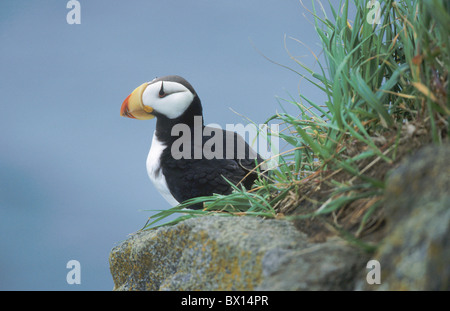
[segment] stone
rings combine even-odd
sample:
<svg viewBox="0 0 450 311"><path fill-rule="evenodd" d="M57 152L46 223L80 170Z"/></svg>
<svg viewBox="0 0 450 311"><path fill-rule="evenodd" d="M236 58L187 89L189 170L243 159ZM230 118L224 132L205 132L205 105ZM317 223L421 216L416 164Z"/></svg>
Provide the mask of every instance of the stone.
<svg viewBox="0 0 450 311"><path fill-rule="evenodd" d="M325 243L314 244L307 241L306 235L295 229L291 222L282 220L266 220L254 217L231 217L207 216L185 220L173 226L138 232L114 248L110 255L110 267L116 290L313 290L324 289L329 290L350 289L354 287L354 277L364 264L359 251L338 238L331 239Z"/></svg>
<svg viewBox="0 0 450 311"><path fill-rule="evenodd" d="M449 159L450 151L450 144L440 146L429 146L422 149L408 159L389 175L386 188L386 212L388 223L387 237L382 241L377 251L372 257L380 262L381 272L381 284L377 285L359 284L356 288L367 290L450 290L450 163Z"/></svg>

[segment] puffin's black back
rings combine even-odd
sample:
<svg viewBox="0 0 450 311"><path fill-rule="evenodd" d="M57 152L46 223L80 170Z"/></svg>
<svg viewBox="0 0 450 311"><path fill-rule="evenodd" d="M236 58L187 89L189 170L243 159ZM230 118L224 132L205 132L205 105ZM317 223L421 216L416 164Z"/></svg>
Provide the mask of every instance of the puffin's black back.
<svg viewBox="0 0 450 311"><path fill-rule="evenodd" d="M235 184L242 183L246 189L250 189L257 176L256 172L249 173L257 165L254 163L262 163L263 159L252 150L242 137L235 133L230 133L234 140L234 159L226 159L226 136L227 131L219 130L222 132L223 144L222 156L211 159L206 159L203 153L201 159L195 159L195 150L199 151L200 146L194 146L194 136L191 137L191 157L187 159L183 158L179 159L174 159L171 150L171 143L163 152L160 159L162 172L166 179L169 189L174 197L179 203L189 199L201 196L209 196L214 193L219 194L231 194L232 188L224 178ZM213 136L202 136L201 152L205 144ZM238 151L244 146L245 157L238 157ZM202 208L202 206L191 206L191 208Z"/></svg>

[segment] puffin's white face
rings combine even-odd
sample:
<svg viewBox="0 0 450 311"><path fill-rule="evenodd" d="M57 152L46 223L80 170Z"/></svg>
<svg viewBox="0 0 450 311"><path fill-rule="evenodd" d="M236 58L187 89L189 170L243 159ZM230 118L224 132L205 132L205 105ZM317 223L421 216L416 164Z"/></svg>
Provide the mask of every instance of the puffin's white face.
<svg viewBox="0 0 450 311"><path fill-rule="evenodd" d="M142 100L144 105L152 107L156 111L172 119L180 117L193 101L194 97L190 90L180 83L169 81L159 81L154 83L150 83L142 94Z"/></svg>
<svg viewBox="0 0 450 311"><path fill-rule="evenodd" d="M176 118L182 115L192 102L194 98L194 94L185 86L182 84L177 82L160 80L155 82L156 79L152 81L144 83L133 91L124 101L121 108L121 115L127 117L145 120L153 118L154 116L153 111L172 119Z"/></svg>

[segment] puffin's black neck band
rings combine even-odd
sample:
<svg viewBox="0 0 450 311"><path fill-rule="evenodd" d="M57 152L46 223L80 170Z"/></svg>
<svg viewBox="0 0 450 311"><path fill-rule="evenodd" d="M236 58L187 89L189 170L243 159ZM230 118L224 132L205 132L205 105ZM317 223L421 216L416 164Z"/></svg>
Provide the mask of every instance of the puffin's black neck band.
<svg viewBox="0 0 450 311"><path fill-rule="evenodd" d="M172 129L175 125L180 124L185 124L189 126L192 130L191 131L193 134L194 124L194 117L199 116L203 117L202 113L202 108L200 100L198 96L195 96L191 104L185 112L179 117L174 119L170 119L163 115L156 112L154 113L157 119L156 128L156 135L159 141L164 143L169 144L179 138L178 136L172 137L171 135ZM202 119L202 128L204 125L203 118Z"/></svg>

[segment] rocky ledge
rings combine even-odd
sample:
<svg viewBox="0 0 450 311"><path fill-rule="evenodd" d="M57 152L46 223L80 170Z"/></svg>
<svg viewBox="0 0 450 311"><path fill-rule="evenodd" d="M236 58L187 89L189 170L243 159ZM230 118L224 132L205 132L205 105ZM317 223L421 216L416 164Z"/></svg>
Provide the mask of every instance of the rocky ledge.
<svg viewBox="0 0 450 311"><path fill-rule="evenodd" d="M110 267L116 290L354 290L449 290L450 270L450 167L448 159L450 147L446 145L440 147L430 146L416 153L390 174L387 185L385 209L388 223L388 232L375 253L366 253L337 237L330 238L322 243L311 243L305 234L297 230L288 220L265 220L260 218L211 216L186 220L173 226L138 232L114 248L110 255ZM365 280L369 271L366 266L369 260L378 260L380 269L379 284L370 284Z"/></svg>

